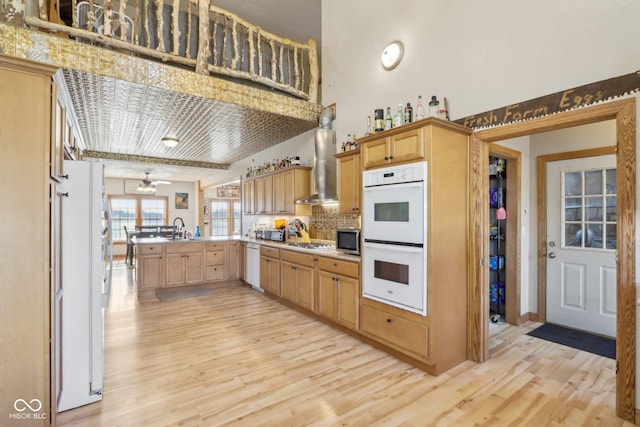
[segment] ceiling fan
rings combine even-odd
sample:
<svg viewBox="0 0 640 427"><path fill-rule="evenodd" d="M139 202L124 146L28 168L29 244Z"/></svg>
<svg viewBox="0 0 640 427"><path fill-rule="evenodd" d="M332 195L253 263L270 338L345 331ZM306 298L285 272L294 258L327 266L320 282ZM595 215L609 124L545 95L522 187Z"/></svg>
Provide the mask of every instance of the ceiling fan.
<svg viewBox="0 0 640 427"><path fill-rule="evenodd" d="M145 172L145 178L142 179L136 191L151 193L155 193L157 191L155 186L161 184L171 184L171 181L154 180L150 180L149 177L150 172Z"/></svg>

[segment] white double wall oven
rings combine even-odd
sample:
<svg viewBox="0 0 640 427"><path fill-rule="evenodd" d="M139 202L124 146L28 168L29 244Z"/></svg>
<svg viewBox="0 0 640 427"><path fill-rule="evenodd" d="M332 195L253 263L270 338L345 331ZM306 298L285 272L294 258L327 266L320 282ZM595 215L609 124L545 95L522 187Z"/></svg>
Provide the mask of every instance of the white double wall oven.
<svg viewBox="0 0 640 427"><path fill-rule="evenodd" d="M363 171L363 202L362 219L363 249L362 253L363 273L363 296L370 299L423 315L427 315L427 201L426 197L428 162L418 162L408 164Z"/></svg>

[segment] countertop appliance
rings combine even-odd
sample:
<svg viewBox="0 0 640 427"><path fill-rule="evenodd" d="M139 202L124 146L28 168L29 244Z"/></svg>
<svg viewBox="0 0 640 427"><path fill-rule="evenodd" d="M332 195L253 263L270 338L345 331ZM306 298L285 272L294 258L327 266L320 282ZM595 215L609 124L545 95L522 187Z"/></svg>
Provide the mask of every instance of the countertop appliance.
<svg viewBox="0 0 640 427"><path fill-rule="evenodd" d="M427 236L427 205L426 192L428 187L427 161L363 171L363 210L362 214L363 232L362 270L363 274L363 296L390 305L423 315L427 315L427 274L426 240Z"/></svg>
<svg viewBox="0 0 640 427"><path fill-rule="evenodd" d="M260 245L256 243L247 243L246 248L245 278L245 282L252 286L253 289L263 292L263 290L260 286Z"/></svg>
<svg viewBox="0 0 640 427"><path fill-rule="evenodd" d="M360 255L361 249L360 251L361 240L360 238L361 230L356 228L338 228L336 231L336 249L344 252L348 254Z"/></svg>
<svg viewBox="0 0 640 427"><path fill-rule="evenodd" d="M279 242L285 242L286 238L286 230L282 229L266 229L262 230L258 230L256 233L256 239L263 240Z"/></svg>
<svg viewBox="0 0 640 427"><path fill-rule="evenodd" d="M103 309L108 303L111 273L111 232L110 216L103 192L103 163L93 161L64 161L64 169L69 179L61 184L62 191L68 195L62 201L62 289L60 313L56 313L56 342L60 345L55 350L60 361L57 374L59 390L58 412L101 400L103 379Z"/></svg>

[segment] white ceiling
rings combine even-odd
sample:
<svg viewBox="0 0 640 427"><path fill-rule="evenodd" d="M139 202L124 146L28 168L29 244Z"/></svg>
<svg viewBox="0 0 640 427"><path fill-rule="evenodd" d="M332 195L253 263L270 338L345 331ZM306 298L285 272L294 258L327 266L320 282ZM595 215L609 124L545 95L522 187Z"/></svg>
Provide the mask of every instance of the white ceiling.
<svg viewBox="0 0 640 427"><path fill-rule="evenodd" d="M117 157L122 155L204 162L223 165L232 163L297 135L309 129L309 123L302 120L286 120L274 114L246 110L233 105L125 82L109 80L71 70L64 70L64 76L88 150L103 153L113 153L115 158L105 159L105 176L110 177L142 179L145 172L151 172L151 179L182 181L197 181L215 174L219 170L124 160ZM233 13L252 24L277 35L306 43L311 37L317 41L320 55L321 29L321 0L213 0L214 5ZM167 125L171 126L182 136L179 146L169 150L159 141Z"/></svg>

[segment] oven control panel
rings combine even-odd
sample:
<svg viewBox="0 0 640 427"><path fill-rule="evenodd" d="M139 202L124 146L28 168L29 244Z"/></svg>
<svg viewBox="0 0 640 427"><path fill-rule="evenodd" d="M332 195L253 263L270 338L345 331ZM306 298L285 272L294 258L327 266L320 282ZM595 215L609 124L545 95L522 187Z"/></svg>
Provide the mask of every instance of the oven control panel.
<svg viewBox="0 0 640 427"><path fill-rule="evenodd" d="M397 184L407 182L423 181L426 178L427 162L417 162L411 164L395 166L372 170L365 171L363 174L363 187L382 185Z"/></svg>

